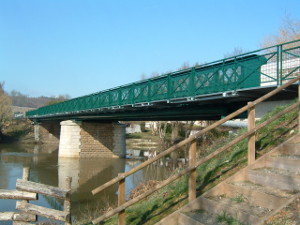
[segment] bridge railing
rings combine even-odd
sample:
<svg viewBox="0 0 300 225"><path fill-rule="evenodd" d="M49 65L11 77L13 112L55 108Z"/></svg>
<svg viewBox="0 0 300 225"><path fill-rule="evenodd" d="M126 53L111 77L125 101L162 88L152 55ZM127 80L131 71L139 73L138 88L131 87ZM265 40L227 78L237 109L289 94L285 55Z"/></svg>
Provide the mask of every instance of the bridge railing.
<svg viewBox="0 0 300 225"><path fill-rule="evenodd" d="M187 174L189 174L189 188L188 193L189 197L189 201L193 201L196 197L196 168L238 143L248 137L248 164L252 164L255 160L255 135L257 131L294 109L298 109L298 128L300 133L300 116L299 112L300 100L300 75L299 75L265 95L263 96L234 112L222 119L192 135L184 140L162 152L156 156L146 161L134 168L122 174L104 184L99 187L92 190L92 194L94 195L119 182L118 201L118 207L97 218L92 221L95 224L107 219L116 214L118 214L119 225L125 225L125 209L142 200L148 196L174 181ZM189 153L189 166L176 174L161 182L152 189L126 202L125 187L125 178L135 173L149 165L176 151L187 144L190 144ZM229 142L204 158L203 158L196 162L196 139L215 128L247 111L248 111L248 131ZM280 92L298 81L298 101L289 107L275 115L266 121L256 126L255 123L255 106Z"/></svg>
<svg viewBox="0 0 300 225"><path fill-rule="evenodd" d="M231 57L182 70L160 76L92 94L76 98L60 103L39 108L39 109L27 112L27 117L34 119L35 118L52 117L64 115L71 115L83 113L100 112L106 110L116 110L126 107L142 106L154 104L163 101L168 102L191 101L195 101L203 96L220 94L228 92L235 92L242 89L254 88L272 85L279 85L297 76L300 72L300 40L290 42Z"/></svg>

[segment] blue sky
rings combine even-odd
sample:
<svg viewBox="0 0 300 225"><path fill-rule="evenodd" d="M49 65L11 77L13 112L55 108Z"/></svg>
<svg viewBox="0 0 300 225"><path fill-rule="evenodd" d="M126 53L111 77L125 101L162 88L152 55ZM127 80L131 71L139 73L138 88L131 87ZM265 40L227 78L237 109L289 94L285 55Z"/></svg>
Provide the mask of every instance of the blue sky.
<svg viewBox="0 0 300 225"><path fill-rule="evenodd" d="M60 94L69 94L72 98L140 80L142 74L149 76L154 72L162 73L177 69L186 62L192 65L196 62L208 62L220 59L237 47L250 51L259 49L262 41L265 37L276 33L286 14L295 19L299 19L300 0L210 0L205 1L197 0L93 0L0 0L0 81L4 81L6 91L16 90L30 96L56 96Z"/></svg>

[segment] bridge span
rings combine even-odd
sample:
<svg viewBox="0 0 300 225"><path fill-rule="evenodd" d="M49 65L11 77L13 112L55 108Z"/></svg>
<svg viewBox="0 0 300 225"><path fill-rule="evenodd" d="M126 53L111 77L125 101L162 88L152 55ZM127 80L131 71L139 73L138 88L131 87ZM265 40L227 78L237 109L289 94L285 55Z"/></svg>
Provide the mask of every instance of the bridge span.
<svg viewBox="0 0 300 225"><path fill-rule="evenodd" d="M73 99L60 103L39 108L27 113L27 117L36 123L37 141L43 140L42 130L51 134L60 140L60 155L81 157L85 155L93 155L124 156L125 150L122 146L125 142L120 140L125 138L124 129L117 121L158 120L216 120L227 115L251 101L269 92L289 80L300 74L300 40L298 40L224 59L155 77ZM285 100L295 98L297 94L295 85L275 96L272 100ZM102 153L99 149L106 149Z"/></svg>

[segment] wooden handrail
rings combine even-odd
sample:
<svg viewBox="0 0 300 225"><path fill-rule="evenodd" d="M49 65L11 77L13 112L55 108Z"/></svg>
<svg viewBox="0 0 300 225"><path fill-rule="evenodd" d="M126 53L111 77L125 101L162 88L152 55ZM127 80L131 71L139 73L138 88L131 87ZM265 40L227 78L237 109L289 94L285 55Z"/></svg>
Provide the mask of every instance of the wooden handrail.
<svg viewBox="0 0 300 225"><path fill-rule="evenodd" d="M123 179L144 168L145 167L162 158L185 145L193 141L205 133L238 116L240 114L244 112L258 104L273 96L294 83L300 80L300 75L281 86L275 89L263 96L234 112L228 115L222 119L216 122L184 140L162 152L155 157L152 158L146 161L134 168L126 172L121 174L115 178L100 186L99 187L92 190L92 194L94 195L100 192L110 186L117 183Z"/></svg>
<svg viewBox="0 0 300 225"><path fill-rule="evenodd" d="M290 106L284 110L278 113L271 118L260 124L255 128L248 131L242 135L238 137L237 137L228 143L224 146L200 160L195 163L195 166L189 167L181 171L177 174L172 176L166 180L163 181L157 185L152 189L142 194L135 198L128 201L124 204L105 214L97 218L92 221L93 224L96 224L114 215L123 211L127 208L143 199L172 182L196 169L198 167L202 164L213 158L239 142L252 135L258 130L264 127L282 116L295 108L300 106L300 101L297 101L297 102Z"/></svg>

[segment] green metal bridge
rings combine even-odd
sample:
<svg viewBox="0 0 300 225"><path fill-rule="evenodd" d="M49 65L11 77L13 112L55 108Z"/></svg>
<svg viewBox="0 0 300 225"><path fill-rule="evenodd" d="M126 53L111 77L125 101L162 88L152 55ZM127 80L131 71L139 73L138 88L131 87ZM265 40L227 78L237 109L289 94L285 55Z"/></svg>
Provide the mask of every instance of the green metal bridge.
<svg viewBox="0 0 300 225"><path fill-rule="evenodd" d="M60 103L39 108L39 109L27 112L27 118L35 121L75 119L78 120L101 120L105 121L126 120L183 120L206 119L210 120L217 119L230 113L250 101L270 91L288 80L300 75L300 40L299 40L263 49L197 66L141 81L125 85L76 98ZM296 97L295 87L292 88L276 96L276 99L290 99Z"/></svg>

